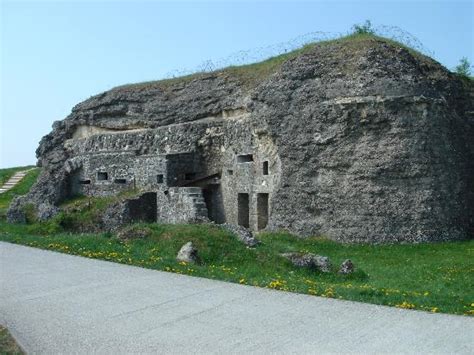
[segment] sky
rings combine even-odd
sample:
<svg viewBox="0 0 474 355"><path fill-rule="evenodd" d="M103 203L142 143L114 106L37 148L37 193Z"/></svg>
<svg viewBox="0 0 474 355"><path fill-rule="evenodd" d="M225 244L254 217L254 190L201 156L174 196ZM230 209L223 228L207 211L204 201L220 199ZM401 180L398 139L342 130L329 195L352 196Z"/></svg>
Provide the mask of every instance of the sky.
<svg viewBox="0 0 474 355"><path fill-rule="evenodd" d="M369 20L375 25L397 26L417 37L436 59L449 69L453 69L464 56L474 63L474 1L445 0L402 1L240 1L236 2L222 1L112 1L45 1L0 0L0 68L0 168L36 164L35 151L42 136L50 132L52 123L67 117L74 105L94 95L122 84L160 79L173 70L195 68L207 59L218 60L240 51L281 43L310 32L346 33L355 24Z"/></svg>

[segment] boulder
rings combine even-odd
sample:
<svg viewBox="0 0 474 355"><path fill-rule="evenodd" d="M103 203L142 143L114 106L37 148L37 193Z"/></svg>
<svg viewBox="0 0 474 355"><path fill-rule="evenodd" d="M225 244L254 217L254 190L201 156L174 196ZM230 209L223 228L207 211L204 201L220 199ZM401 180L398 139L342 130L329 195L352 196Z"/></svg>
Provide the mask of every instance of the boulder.
<svg viewBox="0 0 474 355"><path fill-rule="evenodd" d="M117 238L123 241L126 241L140 239L144 239L148 237L152 234L152 232L150 228L146 227L132 225L121 229L117 234Z"/></svg>
<svg viewBox="0 0 474 355"><path fill-rule="evenodd" d="M222 228L230 232L235 235L238 239L239 240L247 246L250 247L254 247L260 243L258 239L254 237L252 232L248 229L242 226L233 224L226 223L221 225Z"/></svg>
<svg viewBox="0 0 474 355"><path fill-rule="evenodd" d="M45 221L53 217L59 213L60 211L61 210L57 207L51 204L51 203L46 202L38 205L37 212L37 217L38 221Z"/></svg>
<svg viewBox="0 0 474 355"><path fill-rule="evenodd" d="M198 252L196 248L194 247L192 242L188 242L182 246L177 255L177 261L182 262L191 263L195 263L199 262Z"/></svg>
<svg viewBox="0 0 474 355"><path fill-rule="evenodd" d="M311 253L288 252L280 255L287 259L295 266L298 267L303 267L313 269L326 273L330 272L331 265L330 260L328 257L323 256Z"/></svg>
<svg viewBox="0 0 474 355"><path fill-rule="evenodd" d="M354 269L354 265L350 259L346 259L341 265L339 271L340 274L344 274L345 275L353 273L355 268Z"/></svg>
<svg viewBox="0 0 474 355"><path fill-rule="evenodd" d="M330 272L331 264L330 260L328 257L317 255L311 254L312 256L312 260L316 268L322 272L326 273Z"/></svg>

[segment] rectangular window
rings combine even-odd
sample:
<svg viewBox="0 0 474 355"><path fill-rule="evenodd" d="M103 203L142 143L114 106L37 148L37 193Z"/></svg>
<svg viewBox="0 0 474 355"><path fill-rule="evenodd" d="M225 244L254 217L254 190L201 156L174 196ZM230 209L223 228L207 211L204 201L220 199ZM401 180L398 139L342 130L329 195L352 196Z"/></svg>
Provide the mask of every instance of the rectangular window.
<svg viewBox="0 0 474 355"><path fill-rule="evenodd" d="M242 163L253 162L253 155L251 154L248 154L244 155L238 155L237 158L237 163Z"/></svg>
<svg viewBox="0 0 474 355"><path fill-rule="evenodd" d="M97 175L97 180L101 181L108 180L108 173L106 172L98 172Z"/></svg>
<svg viewBox="0 0 474 355"><path fill-rule="evenodd" d="M126 182L126 179L118 178L120 179L115 179L114 182L118 184L126 184L127 180Z"/></svg>
<svg viewBox="0 0 474 355"><path fill-rule="evenodd" d="M79 184L86 185L90 184L91 182L91 180L81 180L80 179Z"/></svg>
<svg viewBox="0 0 474 355"><path fill-rule="evenodd" d="M232 170L227 170L228 174L229 175L233 175L234 173L234 171Z"/></svg>
<svg viewBox="0 0 474 355"><path fill-rule="evenodd" d="M238 193L238 224L246 228L249 228L249 194L247 193Z"/></svg>
<svg viewBox="0 0 474 355"><path fill-rule="evenodd" d="M263 175L269 175L269 163L268 161L264 161L262 165L262 169Z"/></svg>
<svg viewBox="0 0 474 355"><path fill-rule="evenodd" d="M164 181L164 175L162 174L158 174L157 177L157 183L162 184Z"/></svg>

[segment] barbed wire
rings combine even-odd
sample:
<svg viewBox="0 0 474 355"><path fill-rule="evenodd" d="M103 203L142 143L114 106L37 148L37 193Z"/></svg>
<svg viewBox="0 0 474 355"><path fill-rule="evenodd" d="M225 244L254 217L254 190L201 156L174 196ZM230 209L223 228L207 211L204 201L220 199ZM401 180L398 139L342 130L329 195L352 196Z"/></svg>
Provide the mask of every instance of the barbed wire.
<svg viewBox="0 0 474 355"><path fill-rule="evenodd" d="M299 36L288 41L266 46L236 52L226 57L215 60L207 59L193 69L176 69L165 74L164 79L174 78L199 73L207 73L232 66L237 66L255 63L283 54L296 50L306 45L313 43L337 39L352 33L336 33L317 31ZM419 39L410 33L396 26L379 25L371 28L374 34L383 37L393 40L433 58L434 53L426 48Z"/></svg>

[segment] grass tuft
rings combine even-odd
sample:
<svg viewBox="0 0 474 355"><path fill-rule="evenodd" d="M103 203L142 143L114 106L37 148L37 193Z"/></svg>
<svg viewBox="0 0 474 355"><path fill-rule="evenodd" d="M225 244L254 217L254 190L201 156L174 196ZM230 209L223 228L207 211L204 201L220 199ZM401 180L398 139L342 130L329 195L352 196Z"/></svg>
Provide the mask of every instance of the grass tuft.
<svg viewBox="0 0 474 355"><path fill-rule="evenodd" d="M0 326L0 354L5 355L23 355L24 353L9 332L8 329L1 325Z"/></svg>

